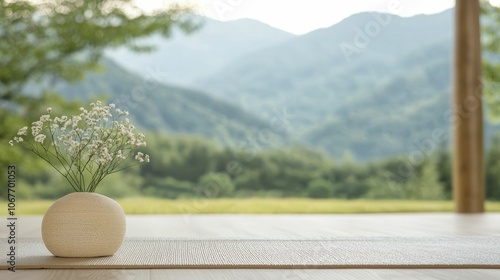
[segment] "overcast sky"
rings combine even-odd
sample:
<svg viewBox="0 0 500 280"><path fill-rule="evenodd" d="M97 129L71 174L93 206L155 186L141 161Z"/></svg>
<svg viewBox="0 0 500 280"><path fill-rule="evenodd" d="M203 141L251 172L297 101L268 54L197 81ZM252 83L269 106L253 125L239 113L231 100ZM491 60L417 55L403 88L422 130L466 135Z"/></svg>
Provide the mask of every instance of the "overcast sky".
<svg viewBox="0 0 500 280"><path fill-rule="evenodd" d="M177 0L176 2L194 4L201 13L209 17L223 21L245 18L255 19L280 29L296 34L303 34L316 29L330 26L353 14L366 11L374 11L387 12L404 16L410 16L418 14L431 14L441 12L454 6L455 0ZM162 0L158 1L146 0L136 0L142 7L151 7L173 0ZM499 4L500 0L493 0Z"/></svg>

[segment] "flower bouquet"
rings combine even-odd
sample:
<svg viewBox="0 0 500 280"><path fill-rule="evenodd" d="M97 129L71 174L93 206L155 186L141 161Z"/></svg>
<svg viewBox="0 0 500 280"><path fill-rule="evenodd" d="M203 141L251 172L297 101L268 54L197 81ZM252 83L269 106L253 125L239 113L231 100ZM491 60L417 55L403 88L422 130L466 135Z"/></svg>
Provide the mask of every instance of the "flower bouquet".
<svg viewBox="0 0 500 280"><path fill-rule="evenodd" d="M53 116L52 108L47 108L47 114L43 115L29 127L25 126L20 129L15 137L9 141L10 145L22 145L52 166L57 172L63 176L75 192L58 199L45 213L42 223L42 238L48 250L54 255L64 257L91 257L113 255L122 244L125 234L125 213L117 202L107 197L94 193L100 182L109 175L120 171L132 165L126 163L133 158L140 163L150 161L149 155L140 152L136 152L137 148L146 146L145 135L137 132L127 117L129 112L116 108L114 104L104 105L99 101L90 104L90 108L80 108L80 113L72 116Z"/></svg>

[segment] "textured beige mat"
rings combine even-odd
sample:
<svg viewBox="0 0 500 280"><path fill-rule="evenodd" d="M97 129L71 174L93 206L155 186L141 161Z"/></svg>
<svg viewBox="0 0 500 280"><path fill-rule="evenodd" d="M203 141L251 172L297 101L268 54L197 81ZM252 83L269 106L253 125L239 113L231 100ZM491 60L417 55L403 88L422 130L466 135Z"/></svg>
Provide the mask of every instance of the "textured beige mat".
<svg viewBox="0 0 500 280"><path fill-rule="evenodd" d="M127 239L115 256L96 258L59 258L51 256L40 239L17 240L16 269L62 268L348 268L352 267L381 268L393 267L398 268L412 267L425 268L466 268L500 268L500 237L434 237L430 238L412 237L369 237L365 238L350 238L303 240L212 239L208 240L178 239ZM1 239L0 251L2 256L1 268L6 269L7 239Z"/></svg>

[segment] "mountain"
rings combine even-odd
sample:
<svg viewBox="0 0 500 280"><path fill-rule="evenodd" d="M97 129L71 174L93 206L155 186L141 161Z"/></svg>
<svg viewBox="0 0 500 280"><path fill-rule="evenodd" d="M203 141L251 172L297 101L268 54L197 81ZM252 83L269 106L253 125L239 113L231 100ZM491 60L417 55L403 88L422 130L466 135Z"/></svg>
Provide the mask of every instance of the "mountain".
<svg viewBox="0 0 500 280"><path fill-rule="evenodd" d="M255 148L272 128L277 117L286 117L281 123L287 125L273 144L298 144L320 149L336 158L349 154L360 161L399 155L412 156L450 143L452 44L453 11L449 10L438 14L403 18L398 16L378 13L363 13L354 15L335 25L300 36L293 36L265 27L262 35L258 29L245 30L242 26L260 26L253 21L209 22L200 37L183 37L182 42L168 52L160 51L141 58L135 55L122 58L121 64L140 65L141 61L160 61L165 53L172 52L172 60L178 59L185 71L194 73L186 82L190 89L164 84L171 73L154 64L139 77L122 69L110 61L105 62L109 71L103 76L91 75L85 83L76 87L65 85L64 92L87 96L86 92L109 92L113 101L126 105L130 102L130 110L140 125L151 130L160 130L201 135L219 140L226 145L249 144ZM276 33L284 35L281 39L271 40L263 45L248 47L244 52L234 49L226 54L211 55L213 46L225 46L227 50L238 45L238 39L225 37L238 31L248 34L248 41L240 47L253 40L262 43L266 34ZM500 131L499 127L486 122L486 142L494 131ZM209 45L206 52L200 51L204 45Z"/></svg>
<svg viewBox="0 0 500 280"><path fill-rule="evenodd" d="M354 15L329 28L317 30L275 46L243 57L212 76L200 80L196 85L215 95L242 106L256 113L265 115L277 105L285 104L293 111L304 112L304 116L300 117L300 122L311 124L323 119L336 109L342 107L344 100L354 99L358 95L366 95L367 91L401 71L398 64L403 56L417 49L442 41L450 41L452 34L452 14L450 10L436 15L403 18L393 15L374 13L362 13ZM378 27L379 31L370 33L372 26Z"/></svg>
<svg viewBox="0 0 500 280"><path fill-rule="evenodd" d="M302 141L314 147L318 147L337 157L349 151L358 159L367 159L407 153L415 149L415 143L430 135L435 128L447 127L446 120L440 114L450 107L451 56L453 12L449 10L436 15L421 15L408 18L378 13L362 13L354 15L333 26L312 32L239 59L212 76L198 80L196 85L216 96L240 106L265 119L277 108L286 108L293 117L290 133L294 134L297 141Z"/></svg>
<svg viewBox="0 0 500 280"><path fill-rule="evenodd" d="M337 108L334 115L318 125L312 127L303 135L310 145L322 147L331 154L340 155L347 151L353 152L358 159L367 159L419 152L426 145L430 145L435 149L451 142L449 113L451 115L451 56L449 42L433 45L407 56L398 63L398 69L404 69L390 78L368 90L366 95L344 101L341 108Z"/></svg>
<svg viewBox="0 0 500 280"><path fill-rule="evenodd" d="M199 91L185 89L160 83L161 73L157 73L147 78L141 78L125 70L109 59L104 59L102 63L105 71L88 75L84 82L77 84L71 84L63 83L56 85L55 89L66 97L72 99L86 100L104 96L119 107L130 112L130 118L143 129L151 131L165 131L183 134L194 134L218 140L222 144L235 146L248 137L256 135L259 130L267 126L267 123L236 106L209 96Z"/></svg>
<svg viewBox="0 0 500 280"><path fill-rule="evenodd" d="M163 79L164 83L177 85L190 86L193 81L215 73L234 60L248 54L274 45L295 37L295 35L274 28L258 21L247 19L223 22L199 16L195 16L192 20L203 23L200 29L189 35L178 32L174 32L171 38L166 39L157 36L151 37L140 42L155 46L155 51L148 53L134 53L124 48L109 50L105 54L116 61L119 65L136 74L143 76L149 71L158 69L169 74Z"/></svg>

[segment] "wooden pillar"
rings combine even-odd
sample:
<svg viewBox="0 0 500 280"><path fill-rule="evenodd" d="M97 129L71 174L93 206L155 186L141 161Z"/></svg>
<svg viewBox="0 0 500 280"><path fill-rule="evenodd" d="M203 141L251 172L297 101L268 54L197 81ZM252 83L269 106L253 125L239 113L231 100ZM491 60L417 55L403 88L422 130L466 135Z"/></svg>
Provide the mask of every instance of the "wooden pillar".
<svg viewBox="0 0 500 280"><path fill-rule="evenodd" d="M456 212L463 213L479 213L484 211L484 183L483 160L483 123L481 87L481 53L479 17L480 13L479 0L456 0L455 17L454 89L453 102L454 115L453 126L454 143L453 152L453 187Z"/></svg>

